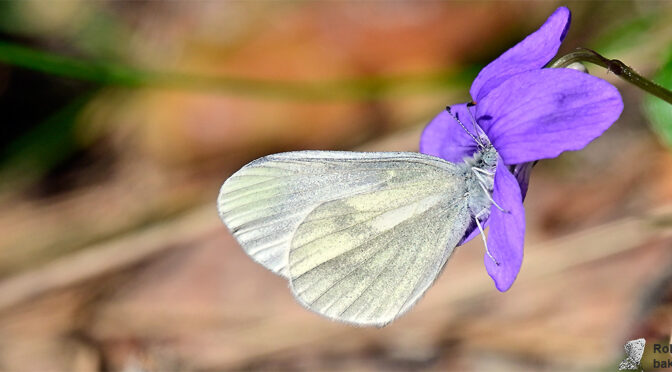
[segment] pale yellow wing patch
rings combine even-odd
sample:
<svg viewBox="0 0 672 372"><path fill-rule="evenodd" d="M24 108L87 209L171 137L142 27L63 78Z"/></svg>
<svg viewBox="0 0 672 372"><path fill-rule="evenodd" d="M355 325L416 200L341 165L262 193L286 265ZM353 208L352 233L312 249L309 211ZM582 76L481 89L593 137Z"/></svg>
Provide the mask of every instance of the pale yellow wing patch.
<svg viewBox="0 0 672 372"><path fill-rule="evenodd" d="M289 276L292 290L298 301L311 310L333 319L359 325L385 325L410 309L435 280L454 248L463 236L470 223L470 214L463 200L464 184L454 177L440 180L429 177L421 180L392 179L388 188L363 193L324 203L311 212L299 226L294 235L289 254Z"/></svg>

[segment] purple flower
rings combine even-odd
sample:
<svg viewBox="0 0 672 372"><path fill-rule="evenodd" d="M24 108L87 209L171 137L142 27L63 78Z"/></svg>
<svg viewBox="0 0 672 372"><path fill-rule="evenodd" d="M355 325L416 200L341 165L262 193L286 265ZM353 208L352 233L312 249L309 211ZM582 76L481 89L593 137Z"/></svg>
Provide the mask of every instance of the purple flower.
<svg viewBox="0 0 672 372"><path fill-rule="evenodd" d="M555 55L570 26L570 11L560 6L539 29L482 69L472 84L470 91L474 104L457 104L442 112L428 124L421 137L420 151L453 162L462 162L464 158L472 157L478 147L476 142L453 118L451 114L494 146L499 156L494 178L493 199L505 212L493 205L490 209L490 215L482 223L491 226L486 245L497 263L485 254L485 265L498 290L507 291L513 283L522 265L525 224L524 210L522 202L526 194L531 166L539 159L556 157L564 151L581 149L605 131L620 116L623 106L619 92L606 81L575 70L561 68L555 69L543 68ZM478 234L478 230L471 229L464 238L464 243Z"/></svg>

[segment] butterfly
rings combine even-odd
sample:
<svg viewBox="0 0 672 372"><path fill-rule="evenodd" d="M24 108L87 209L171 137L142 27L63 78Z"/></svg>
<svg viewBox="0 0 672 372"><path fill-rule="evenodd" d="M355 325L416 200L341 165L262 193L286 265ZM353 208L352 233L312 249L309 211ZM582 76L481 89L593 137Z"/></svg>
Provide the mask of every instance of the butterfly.
<svg viewBox="0 0 672 372"><path fill-rule="evenodd" d="M433 156L410 152L370 152L302 151L274 154L252 161L228 178L221 187L217 203L220 217L247 254L255 261L289 281L290 290L300 304L312 311L331 319L362 326L384 326L412 308L436 279L456 247L475 226L482 232L481 222L490 214L497 153L491 145L479 141L479 151L462 163L452 163Z"/></svg>

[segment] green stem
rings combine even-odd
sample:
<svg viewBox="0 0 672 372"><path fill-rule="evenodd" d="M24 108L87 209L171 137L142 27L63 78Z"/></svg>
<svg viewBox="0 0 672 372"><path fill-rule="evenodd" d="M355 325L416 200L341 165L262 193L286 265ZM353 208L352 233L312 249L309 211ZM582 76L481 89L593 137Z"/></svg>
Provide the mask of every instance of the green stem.
<svg viewBox="0 0 672 372"><path fill-rule="evenodd" d="M620 61L615 59L608 59L590 49L581 48L576 51L563 56L551 64L549 67L554 68L559 68L566 67L575 62L587 62L595 64L605 68L616 75L628 82L665 101L672 104L672 91L667 89L652 81L647 79L640 75L631 68Z"/></svg>
<svg viewBox="0 0 672 372"><path fill-rule="evenodd" d="M0 62L31 69L54 75L102 84L130 87L149 87L209 91L220 93L279 99L312 100L357 100L378 99L402 93L433 90L445 90L453 84L467 84L472 71L467 71L457 74L450 71L437 71L419 75L397 76L377 76L318 82L277 81L238 77L194 75L175 72L164 72L143 70L121 65L88 61L46 52L10 43L0 41Z"/></svg>

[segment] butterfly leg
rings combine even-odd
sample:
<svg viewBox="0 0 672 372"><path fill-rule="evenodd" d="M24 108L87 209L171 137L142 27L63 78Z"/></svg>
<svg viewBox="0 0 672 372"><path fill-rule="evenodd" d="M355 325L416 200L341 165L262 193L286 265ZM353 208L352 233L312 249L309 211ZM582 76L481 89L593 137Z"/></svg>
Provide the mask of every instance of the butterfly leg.
<svg viewBox="0 0 672 372"><path fill-rule="evenodd" d="M496 173L487 170L476 167L472 167L473 171L475 172L482 173L489 176L494 176L495 174Z"/></svg>
<svg viewBox="0 0 672 372"><path fill-rule="evenodd" d="M510 211L504 209L496 203L492 197L490 192L487 189L485 185L485 181L482 175L477 171L488 172L479 168L473 167L471 169L477 178L479 182L480 188L484 191L485 195L488 199L491 202L501 211L505 213L510 213Z"/></svg>
<svg viewBox="0 0 672 372"><path fill-rule="evenodd" d="M479 218L487 211L485 210L484 210L480 212L475 216L474 215L474 219L478 228L483 241L485 247L486 253L493 261L499 267L499 263L489 251L486 238L484 232L484 231L479 221Z"/></svg>

